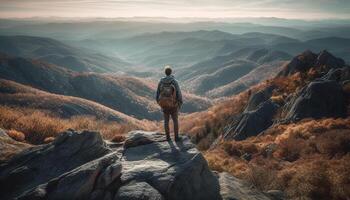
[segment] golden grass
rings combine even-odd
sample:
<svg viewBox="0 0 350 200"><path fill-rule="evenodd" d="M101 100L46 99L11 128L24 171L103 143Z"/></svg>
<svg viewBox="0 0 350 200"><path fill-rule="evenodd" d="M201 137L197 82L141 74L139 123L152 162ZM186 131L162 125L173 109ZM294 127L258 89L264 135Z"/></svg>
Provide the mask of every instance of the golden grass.
<svg viewBox="0 0 350 200"><path fill-rule="evenodd" d="M88 116L77 116L66 119L56 116L46 111L41 110L17 108L8 107L4 106L0 106L0 127L5 129L12 130L13 134L17 132L22 132L24 135L27 142L34 144L39 144L44 143L46 138L51 137L56 137L60 133L70 128L76 130L84 130L86 129L99 131L105 139L111 139L119 135L124 134L133 129L154 130L156 126L151 122L143 121L138 126L134 124L112 122L108 121L98 120L94 117Z"/></svg>
<svg viewBox="0 0 350 200"><path fill-rule="evenodd" d="M350 172L349 168L350 164L350 118L342 119L306 120L294 124L274 126L268 130L260 137L252 137L242 141L227 141L220 144L217 147L206 152L205 156L211 168L220 171L226 171L238 177L243 178L262 190L280 189L285 191L289 199L347 199L350 195ZM247 161L240 157L245 153L250 153L253 160Z"/></svg>
<svg viewBox="0 0 350 200"><path fill-rule="evenodd" d="M17 141L23 142L25 139L25 134L19 131L11 129L12 130L7 131L7 135L11 137L13 139Z"/></svg>

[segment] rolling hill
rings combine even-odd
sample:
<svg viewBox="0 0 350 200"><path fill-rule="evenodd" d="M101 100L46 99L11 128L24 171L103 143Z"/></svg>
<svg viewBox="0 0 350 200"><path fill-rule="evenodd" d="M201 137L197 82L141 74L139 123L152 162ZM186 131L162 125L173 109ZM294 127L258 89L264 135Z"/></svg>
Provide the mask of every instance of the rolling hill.
<svg viewBox="0 0 350 200"><path fill-rule="evenodd" d="M117 75L93 73L82 73L74 72L58 66L37 60L1 55L0 64L0 78L10 80L52 93L78 97L93 101L131 116L141 119L161 119L160 110L154 99L156 85L153 81L130 77L123 75ZM186 100L182 110L185 112L192 112L205 109L211 104L209 100L184 93Z"/></svg>
<svg viewBox="0 0 350 200"><path fill-rule="evenodd" d="M70 118L74 116L83 116L87 115L96 117L96 119L101 120L114 121L124 123L135 124L139 123L137 119L131 117L112 109L92 101L76 97L61 95L54 94L46 92L24 85L11 81L3 79L0 79L0 105L28 109L33 109L44 110L48 111L53 114L62 118Z"/></svg>
<svg viewBox="0 0 350 200"><path fill-rule="evenodd" d="M245 48L235 52L221 56L217 56L194 65L190 67L181 69L179 73L180 80L184 81L191 92L203 95L208 95L211 97L216 97L229 96L235 94L234 90L240 93L241 89L254 85L274 73L274 67L279 65L279 62L290 59L292 57L285 52L272 50L263 48ZM238 80L245 76L247 77L238 81ZM239 82L244 85L237 84ZM260 69L255 70L256 68Z"/></svg>
<svg viewBox="0 0 350 200"><path fill-rule="evenodd" d="M116 57L107 56L90 50L74 47L56 40L48 38L27 36L0 36L0 52L15 56L41 60L55 64L75 71L84 72L117 72L122 70L131 65L130 64Z"/></svg>

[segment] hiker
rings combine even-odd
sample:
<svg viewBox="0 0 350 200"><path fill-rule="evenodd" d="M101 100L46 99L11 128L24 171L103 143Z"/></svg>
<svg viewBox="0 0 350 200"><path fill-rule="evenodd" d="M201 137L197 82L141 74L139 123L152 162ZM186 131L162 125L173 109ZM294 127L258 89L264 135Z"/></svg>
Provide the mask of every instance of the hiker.
<svg viewBox="0 0 350 200"><path fill-rule="evenodd" d="M180 109L183 102L182 100L182 96L180 88L177 81L172 74L172 70L170 66L166 66L165 69L165 74L166 76L160 79L157 90L156 94L156 98L157 102L161 107L163 112L164 120L164 127L167 139L168 140L170 140L170 134L169 125L170 115L172 119L174 127L174 133L175 141L179 141L179 137L178 134L179 130L178 119L178 113Z"/></svg>

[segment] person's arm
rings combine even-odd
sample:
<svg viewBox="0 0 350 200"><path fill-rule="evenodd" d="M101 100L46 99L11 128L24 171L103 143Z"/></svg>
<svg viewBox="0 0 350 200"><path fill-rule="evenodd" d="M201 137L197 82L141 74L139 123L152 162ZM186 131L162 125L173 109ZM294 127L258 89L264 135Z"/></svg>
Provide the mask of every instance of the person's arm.
<svg viewBox="0 0 350 200"><path fill-rule="evenodd" d="M160 88L161 81L160 83L159 81L156 93L156 101L159 102Z"/></svg>
<svg viewBox="0 0 350 200"><path fill-rule="evenodd" d="M176 94L177 100L180 104L181 106L183 102L181 90L177 81L175 79L174 83L176 91Z"/></svg>

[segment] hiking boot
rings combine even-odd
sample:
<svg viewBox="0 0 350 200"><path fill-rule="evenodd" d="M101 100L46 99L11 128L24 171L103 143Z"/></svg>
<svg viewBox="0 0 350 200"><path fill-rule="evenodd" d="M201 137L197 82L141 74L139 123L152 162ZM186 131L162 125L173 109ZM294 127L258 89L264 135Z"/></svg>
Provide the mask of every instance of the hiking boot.
<svg viewBox="0 0 350 200"><path fill-rule="evenodd" d="M171 141L171 139L169 135L166 135L166 139L167 141Z"/></svg>

